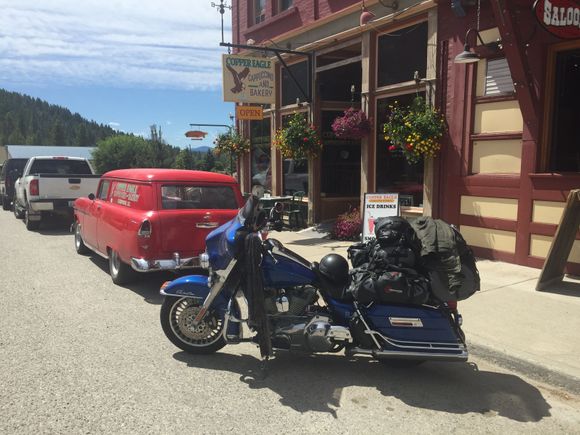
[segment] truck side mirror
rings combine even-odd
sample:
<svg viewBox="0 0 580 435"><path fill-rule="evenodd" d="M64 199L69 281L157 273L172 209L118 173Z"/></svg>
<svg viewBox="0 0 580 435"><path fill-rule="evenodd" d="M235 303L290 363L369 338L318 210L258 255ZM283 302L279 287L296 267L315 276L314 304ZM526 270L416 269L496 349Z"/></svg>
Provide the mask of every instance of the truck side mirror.
<svg viewBox="0 0 580 435"><path fill-rule="evenodd" d="M88 196L88 197L92 202L95 198L95 195L92 193L91 192Z"/></svg>

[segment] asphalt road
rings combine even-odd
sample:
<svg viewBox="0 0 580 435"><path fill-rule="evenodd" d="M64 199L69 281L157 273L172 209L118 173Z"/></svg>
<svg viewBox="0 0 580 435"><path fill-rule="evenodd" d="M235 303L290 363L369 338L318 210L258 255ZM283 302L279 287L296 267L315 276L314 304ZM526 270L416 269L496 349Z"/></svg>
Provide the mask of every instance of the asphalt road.
<svg viewBox="0 0 580 435"><path fill-rule="evenodd" d="M257 348L248 344L227 347L213 356L193 357L174 347L164 336L159 323L160 296L157 289L168 276L148 275L139 282L123 288L113 284L108 274L106 261L97 256L79 256L74 251L73 238L65 224L57 222L31 233L7 211L0 213L0 434L155 433L357 433L580 433L580 398L491 365L484 360L474 359L468 364L430 363L411 368L393 368L366 359L350 360L341 355L308 356L280 354L271 362L268 378L260 379Z"/></svg>

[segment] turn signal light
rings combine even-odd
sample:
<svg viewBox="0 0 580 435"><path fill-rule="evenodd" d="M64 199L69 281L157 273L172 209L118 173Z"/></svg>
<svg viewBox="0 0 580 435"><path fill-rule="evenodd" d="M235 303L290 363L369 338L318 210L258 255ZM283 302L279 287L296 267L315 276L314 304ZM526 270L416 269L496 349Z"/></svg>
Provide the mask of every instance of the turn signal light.
<svg viewBox="0 0 580 435"><path fill-rule="evenodd" d="M29 194L32 196L38 196L39 194L39 180L37 179L32 179L29 186Z"/></svg>

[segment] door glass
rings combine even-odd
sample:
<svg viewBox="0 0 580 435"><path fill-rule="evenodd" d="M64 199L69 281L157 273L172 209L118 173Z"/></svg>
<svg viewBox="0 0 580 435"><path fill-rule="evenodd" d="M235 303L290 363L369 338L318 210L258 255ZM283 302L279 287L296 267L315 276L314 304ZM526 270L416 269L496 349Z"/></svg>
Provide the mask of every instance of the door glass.
<svg viewBox="0 0 580 435"><path fill-rule="evenodd" d="M578 129L578 122L580 111L580 49L558 53L556 61L556 75L555 84L554 107L552 122L552 139L550 153L550 170L565 172L580 172L580 129Z"/></svg>

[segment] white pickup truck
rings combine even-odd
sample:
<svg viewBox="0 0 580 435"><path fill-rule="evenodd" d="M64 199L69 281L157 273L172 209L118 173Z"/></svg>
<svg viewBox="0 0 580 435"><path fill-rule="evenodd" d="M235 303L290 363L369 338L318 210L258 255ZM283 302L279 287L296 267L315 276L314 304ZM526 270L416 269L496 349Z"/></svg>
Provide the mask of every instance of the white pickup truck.
<svg viewBox="0 0 580 435"><path fill-rule="evenodd" d="M51 214L58 214L72 218L73 213L72 208L75 199L95 192L101 175L95 175L92 167L87 159L75 157L38 156L29 159L20 178L15 183L15 189L16 197L14 203L14 213L17 218L24 218L27 230L33 230L38 228L44 216Z"/></svg>

